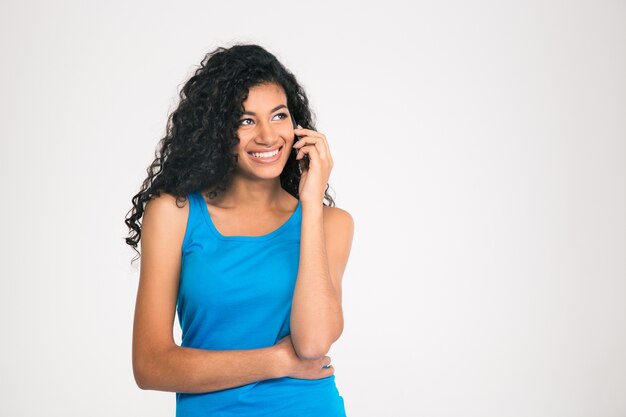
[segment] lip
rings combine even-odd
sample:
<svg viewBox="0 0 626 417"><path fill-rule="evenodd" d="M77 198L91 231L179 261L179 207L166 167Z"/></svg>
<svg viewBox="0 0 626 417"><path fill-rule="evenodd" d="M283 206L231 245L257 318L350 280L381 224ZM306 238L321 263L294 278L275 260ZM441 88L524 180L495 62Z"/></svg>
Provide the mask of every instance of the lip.
<svg viewBox="0 0 626 417"><path fill-rule="evenodd" d="M269 152L273 151L282 147L282 145L276 147L268 149L266 148L260 150L256 150L250 151L248 152L257 152L255 153Z"/></svg>
<svg viewBox="0 0 626 417"><path fill-rule="evenodd" d="M279 152L275 155L270 158L267 158L263 159L257 158L252 155L251 156L251 152L257 152L255 151L247 152L247 153L250 158L250 159L259 164L270 164L275 162L280 159L281 155L282 157L282 152L284 148L284 146L280 146L275 148L261 151L262 152L270 152L279 149Z"/></svg>

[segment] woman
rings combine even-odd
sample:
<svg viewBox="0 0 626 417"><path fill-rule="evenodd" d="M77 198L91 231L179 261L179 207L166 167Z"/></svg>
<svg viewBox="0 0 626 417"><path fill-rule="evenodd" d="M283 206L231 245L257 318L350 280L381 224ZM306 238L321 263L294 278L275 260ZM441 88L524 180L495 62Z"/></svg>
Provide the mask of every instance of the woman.
<svg viewBox="0 0 626 417"><path fill-rule="evenodd" d="M133 331L133 370L138 387L145 389L175 392L177 416L345 416L344 402L335 384L334 369L326 355L343 330L341 282L351 248L354 225L350 213L337 207L327 192L327 183L333 163L326 136L314 129L307 97L293 75L270 53L258 45L235 45L228 49L218 48L209 54L181 90L179 107L171 114L165 138L139 193L133 197L133 208L125 220L131 231L126 241L142 257ZM182 328L182 346L176 345L171 334L176 311ZM142 235L141 254L135 249Z"/></svg>

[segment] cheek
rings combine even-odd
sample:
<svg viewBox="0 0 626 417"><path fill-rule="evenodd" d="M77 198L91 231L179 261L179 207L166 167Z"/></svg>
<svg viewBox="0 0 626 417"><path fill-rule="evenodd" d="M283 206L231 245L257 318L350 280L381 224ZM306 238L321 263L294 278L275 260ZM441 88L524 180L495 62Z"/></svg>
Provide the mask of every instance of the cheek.
<svg viewBox="0 0 626 417"><path fill-rule="evenodd" d="M249 142L245 139L240 138L239 143L234 146L233 150L237 152L238 153L244 152L248 143Z"/></svg>

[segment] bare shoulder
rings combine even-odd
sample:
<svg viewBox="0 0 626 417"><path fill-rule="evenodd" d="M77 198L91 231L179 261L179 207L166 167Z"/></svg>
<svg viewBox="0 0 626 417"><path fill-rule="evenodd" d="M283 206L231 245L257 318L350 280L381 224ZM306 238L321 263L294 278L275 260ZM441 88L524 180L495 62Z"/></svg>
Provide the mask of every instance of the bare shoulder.
<svg viewBox="0 0 626 417"><path fill-rule="evenodd" d="M156 212L161 215L179 217L185 214L185 211L188 211L188 199L184 202L178 202L177 197L169 193L162 192L159 196L154 197L146 203L145 210L145 215L150 211Z"/></svg>
<svg viewBox="0 0 626 417"><path fill-rule="evenodd" d="M146 212L148 211L148 207L159 207L155 210L170 212L176 214L179 212L175 209L180 209L184 208L187 204L188 200L184 202L178 202L177 197L169 193L163 192L159 196L155 196L150 200L146 204Z"/></svg>
<svg viewBox="0 0 626 417"><path fill-rule="evenodd" d="M168 193L162 193L158 196L154 197L146 203L142 225L142 240L151 238L153 233L157 236L162 237L166 236L173 240L182 242L189 212L189 201L181 202L177 201L177 197Z"/></svg>
<svg viewBox="0 0 626 417"><path fill-rule="evenodd" d="M342 241L349 246L351 243L354 232L354 220L351 214L347 210L337 207L324 206L324 227L326 234L333 237L337 237Z"/></svg>
<svg viewBox="0 0 626 417"><path fill-rule="evenodd" d="M335 225L350 228L354 228L354 221L352 216L347 210L337 207L324 206L324 220Z"/></svg>

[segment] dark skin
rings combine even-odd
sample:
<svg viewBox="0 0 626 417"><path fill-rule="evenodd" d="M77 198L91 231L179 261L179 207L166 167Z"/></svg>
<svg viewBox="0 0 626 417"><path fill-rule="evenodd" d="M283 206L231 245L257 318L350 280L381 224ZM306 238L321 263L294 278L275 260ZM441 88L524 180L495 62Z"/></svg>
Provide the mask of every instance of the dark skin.
<svg viewBox="0 0 626 417"><path fill-rule="evenodd" d="M258 349L214 351L177 346L172 338L181 261L181 251L189 210L189 203L179 209L173 196L164 192L146 204L142 227L141 251L142 258L133 332L133 370L137 384L143 389L177 392L207 392L242 385L259 380L286 376L303 379L320 379L332 375L334 370L326 353L332 342L338 338L343 326L341 311L341 278L347 261L353 234L352 218L345 210L322 205L323 192L332 164L324 135L311 129L296 131L302 139L295 146L300 149L299 158L308 152L311 168L300 183L300 192L303 218L302 229L301 258L291 317L292 333L273 346ZM288 109L272 110L287 101L281 86L266 85L253 88L244 106L256 115L245 115L238 131L241 141L236 150L240 156L236 174L231 185L225 193L206 204L217 229L224 235L258 236L269 233L284 223L296 208L297 200L281 188L279 176L294 143L294 130L291 121L278 113L289 114ZM284 145L284 152L276 163L262 165L254 161L247 152L270 149Z"/></svg>
<svg viewBox="0 0 626 417"><path fill-rule="evenodd" d="M324 191L334 164L326 136L315 130L298 128L294 130L287 105L287 99L282 86L274 84L263 84L251 88L243 104L244 112L239 121L238 132L239 142L233 151L238 155L238 164L233 181L226 192L208 203L208 208L217 229L224 235L240 235L257 236L269 233L285 222L296 207L298 201L280 186L280 175L293 148L297 150L297 159L301 160L306 153L309 159L309 168L303 170L299 186L299 194L302 207L302 226L300 259L297 282L293 298L291 316L291 335L294 348L300 357L309 359L323 357L343 331L343 314L341 304L341 279L347 263L353 235L353 220L349 213L336 207L323 206ZM250 153L278 150L279 154L267 162L255 157Z"/></svg>

